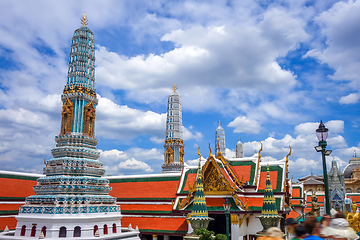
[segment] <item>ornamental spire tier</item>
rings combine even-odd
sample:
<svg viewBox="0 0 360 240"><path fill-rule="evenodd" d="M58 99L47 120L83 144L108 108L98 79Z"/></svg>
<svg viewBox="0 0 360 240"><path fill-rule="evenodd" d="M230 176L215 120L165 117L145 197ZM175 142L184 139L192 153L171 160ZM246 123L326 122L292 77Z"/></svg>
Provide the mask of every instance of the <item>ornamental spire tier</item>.
<svg viewBox="0 0 360 240"><path fill-rule="evenodd" d="M53 239L63 237L76 237L89 239L93 237L118 239L122 237L120 220L122 216L120 212L120 206L116 204L116 199L109 195L111 188L107 179L103 178L105 171L102 163L98 160L100 152L96 148L98 140L94 136L95 113L98 102L94 86L95 47L94 36L91 30L86 26L87 19L85 15L81 19L82 26L75 30L72 40L67 81L61 99L63 104L60 134L55 137L56 147L51 151L53 158L47 161L43 170L45 176L38 179L34 190L36 195L27 197L25 205L20 207L15 234L15 239L27 239L31 237L41 237ZM131 237L137 240L139 232L135 232Z"/></svg>
<svg viewBox="0 0 360 240"><path fill-rule="evenodd" d="M164 163L162 167L164 173L168 173L181 172L184 165L184 146L182 134L182 120L181 99L180 95L176 91L176 85L174 84L173 92L169 95L168 100L167 110L166 127L166 136L164 146Z"/></svg>

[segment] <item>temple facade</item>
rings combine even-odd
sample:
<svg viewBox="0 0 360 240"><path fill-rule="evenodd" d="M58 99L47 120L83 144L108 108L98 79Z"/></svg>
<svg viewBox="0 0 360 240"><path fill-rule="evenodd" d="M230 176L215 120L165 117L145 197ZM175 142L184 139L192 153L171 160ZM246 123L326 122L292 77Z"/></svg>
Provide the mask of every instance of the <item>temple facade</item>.
<svg viewBox="0 0 360 240"><path fill-rule="evenodd" d="M88 239L94 237L101 239L139 239L138 232L124 233L121 227L121 217L120 206L116 203L116 199L108 194L111 190L108 179L103 178L105 171L102 164L98 159L100 154L96 147L98 141L94 136L94 130L96 107L98 102L94 85L95 47L94 36L91 30L87 27L87 19L85 15L81 18L82 26L75 30L72 40L67 81L61 99L63 103L60 134L55 137L56 147L51 151L53 158L44 163L43 171L44 175L36 179L36 184L33 188L34 195L26 196L25 204L20 207L16 217L17 222L14 234L2 235L0 238L11 239L47 238L51 239L75 237L81 239ZM19 186L18 191L22 191L23 187Z"/></svg>
<svg viewBox="0 0 360 240"><path fill-rule="evenodd" d="M164 143L164 163L162 167L164 173L168 173L181 172L184 165L184 144L182 134L182 120L181 99L180 95L176 92L176 85L174 84L173 92L169 95L168 100L167 108L166 129L166 135Z"/></svg>

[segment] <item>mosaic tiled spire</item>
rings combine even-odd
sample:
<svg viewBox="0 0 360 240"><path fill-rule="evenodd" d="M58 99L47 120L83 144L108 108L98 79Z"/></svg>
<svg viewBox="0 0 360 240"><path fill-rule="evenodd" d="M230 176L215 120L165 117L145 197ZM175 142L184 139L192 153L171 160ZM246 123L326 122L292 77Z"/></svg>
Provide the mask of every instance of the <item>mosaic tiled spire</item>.
<svg viewBox="0 0 360 240"><path fill-rule="evenodd" d="M43 171L46 176L38 179L37 184L34 188L36 195L31 196L26 199L26 204L20 208L20 214L34 213L45 214L66 214L101 213L119 212L120 208L116 203L116 199L108 195L111 189L109 186L109 180L103 178L105 171L102 167L103 165L98 159L100 154L96 147L98 140L94 137L95 109L98 102L94 86L95 47L94 36L91 30L86 26L87 22L86 15L82 19L82 26L75 30L72 40L69 62L69 68L67 80L61 99L63 103L62 110L61 129L59 135L55 137L56 147L51 151L53 158L48 160L45 164Z"/></svg>
<svg viewBox="0 0 360 240"><path fill-rule="evenodd" d="M200 161L199 159L198 173L197 176L196 189L195 191L193 204L191 214L192 217L204 218L208 217L208 213L206 204L204 191L203 186L201 170Z"/></svg>
<svg viewBox="0 0 360 240"><path fill-rule="evenodd" d="M208 213L206 203L204 191L203 186L201 168L201 156L199 152L198 150L198 152L200 157L199 159L198 174L197 172L196 188L195 192L194 197L191 214L191 217L187 218L190 222L192 228L194 229L207 228L210 221L215 220L212 218L208 217Z"/></svg>
<svg viewBox="0 0 360 240"><path fill-rule="evenodd" d="M181 172L184 164L184 146L182 134L182 120L181 99L180 95L176 92L176 86L174 83L173 91L168 98L167 114L166 123L166 136L164 144L164 164L162 165L163 171L168 173L175 172Z"/></svg>
<svg viewBox="0 0 360 240"><path fill-rule="evenodd" d="M270 179L269 169L269 165L267 165L267 172L266 185L264 194L264 198L263 203L262 212L261 212L263 216L278 216L278 213L276 205L272 187Z"/></svg>

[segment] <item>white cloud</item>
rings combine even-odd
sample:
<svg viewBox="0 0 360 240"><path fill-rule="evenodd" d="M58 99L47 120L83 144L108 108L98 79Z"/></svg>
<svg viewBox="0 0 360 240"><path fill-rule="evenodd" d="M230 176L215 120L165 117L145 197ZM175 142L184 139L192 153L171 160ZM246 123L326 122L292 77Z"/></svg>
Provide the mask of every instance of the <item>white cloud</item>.
<svg viewBox="0 0 360 240"><path fill-rule="evenodd" d="M156 136L160 138L165 134L165 126L166 114L160 114L150 111L146 111L146 112L131 108L125 105L119 105L106 98L98 96L99 102L97 109L96 131L98 136L102 136L107 138L118 139L131 139L141 134L147 135L148 134Z"/></svg>
<svg viewBox="0 0 360 240"><path fill-rule="evenodd" d="M121 162L118 166L119 170L124 170L122 169L129 170L141 170L147 172L153 172L153 169L147 164L143 162L137 160L133 158L131 159L129 159L124 162Z"/></svg>
<svg viewBox="0 0 360 240"><path fill-rule="evenodd" d="M346 96L341 97L341 100L340 98L339 103L344 104L353 104L357 103L360 98L360 94L358 93L352 93Z"/></svg>
<svg viewBox="0 0 360 240"><path fill-rule="evenodd" d="M233 121L228 124L228 127L232 127L235 128L234 131L236 133L242 133L240 132L249 133L255 133L255 134L260 132L261 128L260 124L256 121L254 120L248 119L244 116L238 116L240 117L236 117Z"/></svg>
<svg viewBox="0 0 360 240"><path fill-rule="evenodd" d="M100 156L99 161L103 162L105 171L107 175L120 175L139 174L153 172L153 168L160 172L160 166L164 159L163 155L161 151L155 148L149 149L143 149L134 147L123 151L115 149L109 150L100 150Z"/></svg>
<svg viewBox="0 0 360 240"><path fill-rule="evenodd" d="M349 87L352 88L359 86L360 64L359 58L360 52L359 44L357 40L360 36L359 30L360 26L360 15L358 14L360 10L360 1L340 1L336 3L329 9L321 13L315 20L319 25L323 35L326 39L326 44L324 48L319 47L308 52L305 56L314 57L318 59L323 63L328 65L336 71L331 77L335 80L348 80L352 81ZM345 98L342 101L350 100Z"/></svg>
<svg viewBox="0 0 360 240"><path fill-rule="evenodd" d="M201 132L199 132L195 131L194 133L189 130L190 129L192 128L187 128L183 126L183 140L196 139L194 140L199 141L201 140L203 136Z"/></svg>

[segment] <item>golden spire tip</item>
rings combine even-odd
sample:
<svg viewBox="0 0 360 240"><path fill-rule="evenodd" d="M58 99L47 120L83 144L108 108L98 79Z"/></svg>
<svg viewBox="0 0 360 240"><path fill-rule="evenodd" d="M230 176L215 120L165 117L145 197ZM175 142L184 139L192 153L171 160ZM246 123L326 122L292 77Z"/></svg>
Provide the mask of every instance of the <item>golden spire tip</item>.
<svg viewBox="0 0 360 240"><path fill-rule="evenodd" d="M80 18L82 26L84 26L84 27L88 24L88 20L85 12L84 11L84 15Z"/></svg>

